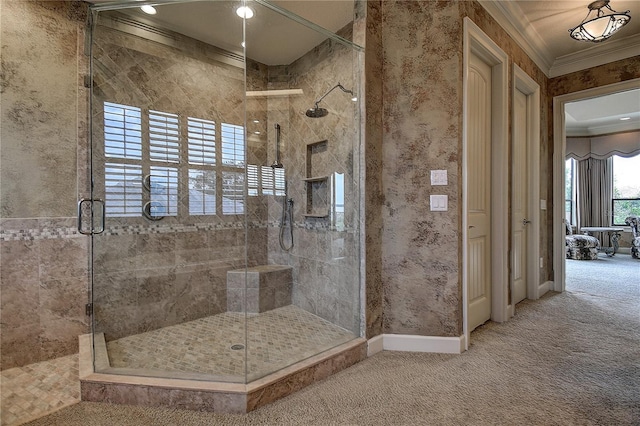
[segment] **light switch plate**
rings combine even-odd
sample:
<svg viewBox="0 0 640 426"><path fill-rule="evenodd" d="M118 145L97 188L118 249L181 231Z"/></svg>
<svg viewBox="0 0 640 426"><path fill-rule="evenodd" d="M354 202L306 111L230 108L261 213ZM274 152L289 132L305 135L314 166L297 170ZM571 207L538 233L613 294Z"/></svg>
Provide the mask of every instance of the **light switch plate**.
<svg viewBox="0 0 640 426"><path fill-rule="evenodd" d="M430 178L432 187L433 186L440 185L447 185L448 181L447 170L431 170L431 174Z"/></svg>
<svg viewBox="0 0 640 426"><path fill-rule="evenodd" d="M430 210L433 211L447 211L448 209L448 196L446 195L430 195Z"/></svg>
<svg viewBox="0 0 640 426"><path fill-rule="evenodd" d="M547 204L545 199L541 199L540 202L540 209L542 210L546 210L547 208Z"/></svg>

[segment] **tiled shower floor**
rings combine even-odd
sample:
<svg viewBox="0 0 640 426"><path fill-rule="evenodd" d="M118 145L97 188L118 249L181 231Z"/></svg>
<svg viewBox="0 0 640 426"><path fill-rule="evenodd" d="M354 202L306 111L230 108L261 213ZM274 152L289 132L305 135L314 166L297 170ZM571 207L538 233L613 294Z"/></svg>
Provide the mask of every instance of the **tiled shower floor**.
<svg viewBox="0 0 640 426"><path fill-rule="evenodd" d="M107 344L111 366L117 368L151 370L165 370L175 375L196 373L206 379L225 377L230 380L244 381L244 350L234 351L229 348L235 344L245 344L245 323L243 314L226 313L113 341ZM353 334L295 306L289 306L258 314L248 315L246 323L249 381L253 380L353 339ZM19 425L80 401L80 385L78 375L78 354L47 361L0 371L0 426Z"/></svg>
<svg viewBox="0 0 640 426"><path fill-rule="evenodd" d="M19 425L25 422L45 415L80 401L80 383L78 377L78 354L0 371L0 425L5 426Z"/></svg>
<svg viewBox="0 0 640 426"><path fill-rule="evenodd" d="M183 372L190 378L201 378L209 380L244 382L245 370L245 349L233 350L232 345L246 345L247 372L248 382L259 378L355 338L353 334L323 319L293 305L257 314L247 314L245 323L245 314L228 312L108 342L107 349L111 368L137 369L130 374L154 375L158 371L166 371L169 377L180 377Z"/></svg>

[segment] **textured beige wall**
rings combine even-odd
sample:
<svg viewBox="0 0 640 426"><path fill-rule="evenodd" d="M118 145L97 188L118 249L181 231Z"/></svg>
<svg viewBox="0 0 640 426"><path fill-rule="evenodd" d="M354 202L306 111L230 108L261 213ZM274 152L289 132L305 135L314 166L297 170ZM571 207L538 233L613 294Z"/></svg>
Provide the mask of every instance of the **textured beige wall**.
<svg viewBox="0 0 640 426"><path fill-rule="evenodd" d="M383 255L384 333L447 336L458 336L462 333L461 238L460 234L462 189L461 173L462 119L462 26L464 17L468 16L509 55L509 76L514 62L541 85L541 198L551 200L551 183L550 177L552 155L546 130L548 126L547 78L507 34L477 2L439 2L387 1L383 4L384 104L383 180L384 194L382 249ZM541 218L541 255L546 257L545 264L551 266L551 206ZM428 197L434 193L449 195L449 210L445 212L429 212ZM449 177L449 186L430 188L429 172L434 169L447 169ZM551 278L551 270L548 266L541 271L541 282Z"/></svg>
<svg viewBox="0 0 640 426"><path fill-rule="evenodd" d="M461 182L460 178L462 118L462 25L458 2L385 1L383 5L383 96L384 126L382 179L384 191L382 246L382 275L384 286L384 333L451 336L461 335L460 224ZM428 205L429 195L435 193L449 195L448 212L431 212ZM447 169L449 185L434 189L429 186L430 169Z"/></svg>
<svg viewBox="0 0 640 426"><path fill-rule="evenodd" d="M550 79L548 95L550 104L553 100L553 97L566 94L634 79L640 78L640 55L599 66L556 77ZM552 125L549 131L552 132Z"/></svg>

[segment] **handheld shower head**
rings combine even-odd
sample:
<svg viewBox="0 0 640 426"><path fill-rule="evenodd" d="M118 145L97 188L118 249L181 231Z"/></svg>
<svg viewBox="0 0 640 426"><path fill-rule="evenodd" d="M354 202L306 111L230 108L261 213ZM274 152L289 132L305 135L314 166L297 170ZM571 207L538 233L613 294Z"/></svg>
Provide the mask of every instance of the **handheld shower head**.
<svg viewBox="0 0 640 426"><path fill-rule="evenodd" d="M307 117L315 118L319 118L324 117L328 115L328 110L324 108L319 108L319 103L330 93L337 88L338 88L344 92L350 94L354 97L353 91L346 88L339 83L333 87L329 90L316 101L313 108L308 109L305 113Z"/></svg>

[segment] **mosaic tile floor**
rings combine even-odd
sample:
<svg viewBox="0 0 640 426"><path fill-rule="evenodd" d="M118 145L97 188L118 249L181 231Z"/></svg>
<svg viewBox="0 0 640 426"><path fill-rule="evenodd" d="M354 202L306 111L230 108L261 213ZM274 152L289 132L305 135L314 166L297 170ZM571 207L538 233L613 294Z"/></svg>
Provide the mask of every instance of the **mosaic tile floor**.
<svg viewBox="0 0 640 426"><path fill-rule="evenodd" d="M0 372L0 425L5 426L18 425L80 401L80 385L78 377L78 355L76 354L47 361L9 369Z"/></svg>
<svg viewBox="0 0 640 426"><path fill-rule="evenodd" d="M239 313L226 313L121 339L107 343L111 367L157 370L221 377L240 382L244 382L245 350L231 350L232 345L245 343L245 324L244 315ZM288 306L259 314L248 315L246 323L248 367L249 382L256 379L353 339L353 334L295 306ZM78 377L78 354L47 361L0 371L0 426L13 426L22 424L80 401L80 385Z"/></svg>
<svg viewBox="0 0 640 426"><path fill-rule="evenodd" d="M247 315L246 326L244 314L229 312L112 341L107 343L110 367L119 368L203 374L209 379L244 382L245 368L245 349L231 350L232 345L246 345L247 371L248 380L252 381L355 338L353 334L323 319L297 307L291 305L258 314Z"/></svg>

